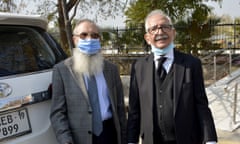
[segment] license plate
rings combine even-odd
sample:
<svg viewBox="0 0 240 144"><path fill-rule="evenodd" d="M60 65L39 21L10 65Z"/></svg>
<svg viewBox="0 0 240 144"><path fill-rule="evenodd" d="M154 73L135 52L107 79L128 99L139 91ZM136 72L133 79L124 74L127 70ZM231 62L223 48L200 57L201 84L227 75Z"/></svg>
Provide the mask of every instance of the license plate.
<svg viewBox="0 0 240 144"><path fill-rule="evenodd" d="M7 138L14 136L19 136L31 132L31 125L30 127L28 112L26 108L22 108L24 109L20 109L13 111L1 114L0 115L0 141Z"/></svg>

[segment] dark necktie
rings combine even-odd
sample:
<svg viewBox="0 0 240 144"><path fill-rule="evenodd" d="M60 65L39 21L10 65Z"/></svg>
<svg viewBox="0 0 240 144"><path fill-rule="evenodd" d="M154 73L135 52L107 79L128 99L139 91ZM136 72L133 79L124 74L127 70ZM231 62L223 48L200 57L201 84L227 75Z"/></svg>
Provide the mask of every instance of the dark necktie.
<svg viewBox="0 0 240 144"><path fill-rule="evenodd" d="M99 136L101 133L103 128L102 124L102 120L100 110L100 106L98 96L97 86L96 81L94 76L90 76L87 80L88 80L88 93L90 102L92 107L93 113L93 133L97 136Z"/></svg>
<svg viewBox="0 0 240 144"><path fill-rule="evenodd" d="M157 72L160 79L162 82L164 80L167 74L165 68L164 70L163 64L167 58L166 57L162 57L158 59L158 63Z"/></svg>

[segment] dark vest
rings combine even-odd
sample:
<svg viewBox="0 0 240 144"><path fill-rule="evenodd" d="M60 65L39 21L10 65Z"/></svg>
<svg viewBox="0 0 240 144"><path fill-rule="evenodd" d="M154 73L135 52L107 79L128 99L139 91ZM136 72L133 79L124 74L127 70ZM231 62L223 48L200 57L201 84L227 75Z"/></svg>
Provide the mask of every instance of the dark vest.
<svg viewBox="0 0 240 144"><path fill-rule="evenodd" d="M156 71L155 70L154 92L153 107L154 133L154 143L160 143L163 141L174 141L176 140L175 133L174 121L173 112L173 73L172 68L169 73L166 75L165 79L162 83Z"/></svg>

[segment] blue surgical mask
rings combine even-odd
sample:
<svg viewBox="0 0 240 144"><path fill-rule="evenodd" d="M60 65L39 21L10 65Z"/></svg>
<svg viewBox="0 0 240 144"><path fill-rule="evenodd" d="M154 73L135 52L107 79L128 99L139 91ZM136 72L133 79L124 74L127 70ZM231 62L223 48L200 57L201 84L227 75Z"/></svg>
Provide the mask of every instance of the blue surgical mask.
<svg viewBox="0 0 240 144"><path fill-rule="evenodd" d="M79 39L77 46L80 50L82 53L86 54L91 55L95 54L99 52L101 47L99 39Z"/></svg>
<svg viewBox="0 0 240 144"><path fill-rule="evenodd" d="M170 50L174 48L174 46L173 42L171 43L166 47L162 49L158 48L154 47L156 46L151 45L151 50L154 54L155 55L163 55L167 54Z"/></svg>

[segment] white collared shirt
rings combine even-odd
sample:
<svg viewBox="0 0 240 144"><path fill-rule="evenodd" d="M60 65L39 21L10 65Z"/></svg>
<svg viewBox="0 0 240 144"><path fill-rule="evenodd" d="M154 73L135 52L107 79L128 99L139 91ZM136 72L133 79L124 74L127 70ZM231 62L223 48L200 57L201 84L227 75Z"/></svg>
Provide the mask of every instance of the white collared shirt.
<svg viewBox="0 0 240 144"><path fill-rule="evenodd" d="M167 58L165 62L164 61L163 66L167 73L169 72L174 60L174 49L172 49L165 55L163 56L165 57ZM156 55L154 55L155 66L156 70L158 65L158 61L157 58L158 60L161 56L162 58L162 56Z"/></svg>

